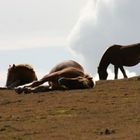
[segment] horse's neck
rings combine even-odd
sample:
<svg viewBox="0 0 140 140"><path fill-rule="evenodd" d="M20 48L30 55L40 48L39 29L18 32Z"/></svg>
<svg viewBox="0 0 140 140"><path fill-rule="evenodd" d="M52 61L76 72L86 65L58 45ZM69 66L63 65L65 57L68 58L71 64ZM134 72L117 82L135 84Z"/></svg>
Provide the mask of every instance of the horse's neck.
<svg viewBox="0 0 140 140"><path fill-rule="evenodd" d="M105 70L105 72L110 63L109 59L107 54L105 53L101 59L100 63L99 64L99 69Z"/></svg>

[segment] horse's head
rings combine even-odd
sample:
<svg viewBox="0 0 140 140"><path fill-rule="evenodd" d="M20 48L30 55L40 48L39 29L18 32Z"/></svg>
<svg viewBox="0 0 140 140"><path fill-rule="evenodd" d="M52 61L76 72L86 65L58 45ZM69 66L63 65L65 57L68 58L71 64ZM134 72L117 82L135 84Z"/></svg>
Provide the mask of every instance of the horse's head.
<svg viewBox="0 0 140 140"><path fill-rule="evenodd" d="M8 70L7 77L6 86L12 88L16 87L20 85L26 84L35 81L33 80L37 80L37 78L35 72L31 66L27 64L21 64L17 65L13 64L12 66L10 65Z"/></svg>
<svg viewBox="0 0 140 140"><path fill-rule="evenodd" d="M106 80L108 76L108 74L106 70L102 69L99 67L98 68L98 72L100 81L101 80Z"/></svg>
<svg viewBox="0 0 140 140"><path fill-rule="evenodd" d="M7 76L6 86L8 87L18 79L18 76L16 72L16 67L14 63L13 66L9 65Z"/></svg>
<svg viewBox="0 0 140 140"><path fill-rule="evenodd" d="M86 75L85 77L81 77L81 76L74 78L69 78L61 77L58 81L59 85L66 88L67 90L67 88L70 89L83 89L90 88L94 87L94 83L92 79L92 77Z"/></svg>

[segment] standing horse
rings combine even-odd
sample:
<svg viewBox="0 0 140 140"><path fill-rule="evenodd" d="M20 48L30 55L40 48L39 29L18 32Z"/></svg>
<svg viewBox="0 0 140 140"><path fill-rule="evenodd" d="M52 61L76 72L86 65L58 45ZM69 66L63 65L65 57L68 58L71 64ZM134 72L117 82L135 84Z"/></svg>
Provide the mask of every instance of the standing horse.
<svg viewBox="0 0 140 140"><path fill-rule="evenodd" d="M41 79L37 81L36 81L29 85L22 88L18 88L17 87L16 92L20 93L23 92L35 92L44 91L60 89L79 89L92 88L94 85L94 81L93 83L92 77L84 73L84 70L82 66L78 63L74 61L70 60L69 61L65 61L60 63L53 68L50 72L50 73L45 76ZM49 86L38 86L44 83L47 82L48 82Z"/></svg>
<svg viewBox="0 0 140 140"><path fill-rule="evenodd" d="M140 61L140 43L136 44L134 44L125 46L119 45L114 45L108 48L101 59L100 64L99 62L98 72L100 80L106 80L108 75L107 70L107 66L108 68L109 64L113 64L114 66L115 79L119 78L118 77L118 71L119 67L120 69L123 74L124 78L128 78L127 77L126 73L123 67L124 66L132 66L137 65Z"/></svg>
<svg viewBox="0 0 140 140"><path fill-rule="evenodd" d="M36 80L37 80L37 78L36 74L34 70L30 65L26 64L22 64L16 65L14 63L12 67L10 64L8 71L6 85L7 88L12 88L22 85L32 82Z"/></svg>

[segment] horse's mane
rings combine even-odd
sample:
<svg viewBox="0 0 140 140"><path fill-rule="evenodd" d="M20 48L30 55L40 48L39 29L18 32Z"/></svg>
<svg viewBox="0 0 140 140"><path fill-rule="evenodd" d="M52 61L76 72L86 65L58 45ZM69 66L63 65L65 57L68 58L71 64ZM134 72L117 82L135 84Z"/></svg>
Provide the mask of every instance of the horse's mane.
<svg viewBox="0 0 140 140"><path fill-rule="evenodd" d="M9 70L14 68L17 69L24 69L34 71L34 70L32 66L28 64L19 64L17 65L13 64L13 66L10 66Z"/></svg>

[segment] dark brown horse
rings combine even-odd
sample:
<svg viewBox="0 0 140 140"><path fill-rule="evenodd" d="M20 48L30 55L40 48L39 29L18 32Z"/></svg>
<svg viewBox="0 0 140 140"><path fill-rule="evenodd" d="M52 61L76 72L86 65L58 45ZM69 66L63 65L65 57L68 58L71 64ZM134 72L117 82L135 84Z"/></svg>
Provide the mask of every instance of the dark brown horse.
<svg viewBox="0 0 140 140"><path fill-rule="evenodd" d="M114 45L108 48L101 59L100 64L99 62L98 72L100 80L104 80L107 79L108 74L107 71L107 66L108 68L109 64L113 64L114 66L115 79L119 78L118 77L118 71L119 67L120 69L123 74L124 78L128 78L127 77L126 73L123 67L124 66L132 66L137 65L140 61L140 43L136 44L134 44L125 46L119 45Z"/></svg>
<svg viewBox="0 0 140 140"><path fill-rule="evenodd" d="M18 93L23 92L35 92L44 91L60 89L79 89L92 88L94 85L94 81L93 83L92 77L84 73L84 70L82 66L76 62L71 60L67 61L65 61L57 65L51 70L49 74L48 74L38 81L36 81L29 85L22 88L16 89L16 90ZM42 86L38 86L44 83L47 82L48 82L49 86L46 87Z"/></svg>
<svg viewBox="0 0 140 140"><path fill-rule="evenodd" d="M8 72L7 75L6 87L8 88L12 88L22 85L32 82L38 79L37 78L37 77L34 70L30 65L26 64L21 64L17 65L13 64L13 66L9 66Z"/></svg>

